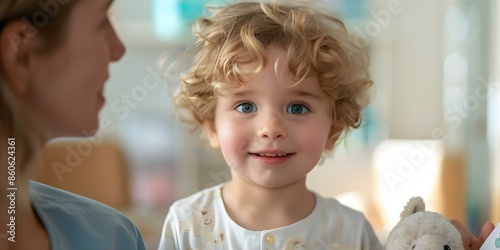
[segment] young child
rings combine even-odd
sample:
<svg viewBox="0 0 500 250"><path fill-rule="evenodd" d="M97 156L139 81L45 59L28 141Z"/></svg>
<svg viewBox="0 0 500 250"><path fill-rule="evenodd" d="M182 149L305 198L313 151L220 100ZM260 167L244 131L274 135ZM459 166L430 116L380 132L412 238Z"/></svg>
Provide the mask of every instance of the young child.
<svg viewBox="0 0 500 250"><path fill-rule="evenodd" d="M372 81L368 78L366 57L361 48L354 43L341 21L301 3L283 5L272 3L237 3L214 11L211 17L198 20L195 32L198 39L196 55L192 68L182 76L180 89L176 96L176 106L189 115L181 120L200 129L211 146L221 152L231 170L232 178L229 182L204 190L174 203L171 207L164 223L159 249L382 249L373 229L362 214L342 205L334 199L322 197L306 188L306 176L316 165L324 152L332 150L339 137L350 129L359 127L361 110L367 105Z"/></svg>

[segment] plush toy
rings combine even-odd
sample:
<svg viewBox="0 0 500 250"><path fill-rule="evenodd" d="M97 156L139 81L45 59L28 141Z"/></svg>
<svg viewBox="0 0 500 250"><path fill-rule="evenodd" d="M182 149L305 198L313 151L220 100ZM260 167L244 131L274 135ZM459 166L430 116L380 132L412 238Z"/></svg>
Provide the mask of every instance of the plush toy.
<svg viewBox="0 0 500 250"><path fill-rule="evenodd" d="M429 211L425 211L425 205L421 197L412 197L409 201L401 214L401 220L392 230L388 236L386 248L388 250L464 250L460 233L449 220L439 213Z"/></svg>

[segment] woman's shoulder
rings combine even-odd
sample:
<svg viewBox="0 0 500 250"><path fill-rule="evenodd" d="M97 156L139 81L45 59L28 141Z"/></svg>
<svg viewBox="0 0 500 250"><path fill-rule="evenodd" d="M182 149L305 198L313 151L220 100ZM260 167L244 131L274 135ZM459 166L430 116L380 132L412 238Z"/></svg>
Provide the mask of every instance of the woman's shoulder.
<svg viewBox="0 0 500 250"><path fill-rule="evenodd" d="M56 241L60 244L74 240L81 243L86 240L90 247L106 245L110 237L115 237L124 244L132 244L123 249L143 249L143 244L142 237L134 224L122 214L118 210L96 201L73 193L30 180L29 188L32 205L38 215L42 221L48 232L52 244ZM65 239L61 243L59 239ZM134 245L139 248L133 248Z"/></svg>
<svg viewBox="0 0 500 250"><path fill-rule="evenodd" d="M61 212L71 214L89 215L96 216L101 215L122 217L123 215L115 209L109 206L89 198L73 193L31 180L29 186L31 199L33 203L37 208L54 212Z"/></svg>

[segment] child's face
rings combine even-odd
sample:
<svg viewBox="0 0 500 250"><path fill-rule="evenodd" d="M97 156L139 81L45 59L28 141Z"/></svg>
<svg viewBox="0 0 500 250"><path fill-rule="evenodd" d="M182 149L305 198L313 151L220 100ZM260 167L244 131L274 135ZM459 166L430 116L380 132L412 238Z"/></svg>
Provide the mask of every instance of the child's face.
<svg viewBox="0 0 500 250"><path fill-rule="evenodd" d="M230 90L230 94L218 96L215 113L214 124L214 129L208 132L210 142L213 147L220 148L225 159L232 170L233 178L240 178L249 182L268 187L277 187L287 185L304 179L309 171L313 169L321 157L327 145L331 126L331 120L326 107L323 93L316 79L308 79L296 86L288 87L296 82L289 78L286 66L286 53L280 49L270 48L267 53L268 63L265 68L238 88ZM247 73L255 69L256 64L248 64L239 67Z"/></svg>

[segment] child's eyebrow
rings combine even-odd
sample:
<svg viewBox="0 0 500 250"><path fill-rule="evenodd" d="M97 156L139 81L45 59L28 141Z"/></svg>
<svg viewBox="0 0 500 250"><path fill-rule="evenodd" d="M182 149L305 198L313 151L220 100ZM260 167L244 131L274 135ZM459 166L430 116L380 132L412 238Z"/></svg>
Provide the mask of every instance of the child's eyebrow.
<svg viewBox="0 0 500 250"><path fill-rule="evenodd" d="M324 99L319 95L311 92L300 90L292 90L292 93L295 95L302 97L308 97L314 99L318 101L322 101Z"/></svg>
<svg viewBox="0 0 500 250"><path fill-rule="evenodd" d="M255 93L253 92L255 91L249 90L242 90L240 91L231 92L229 95L229 96L239 98L237 97L247 96Z"/></svg>
<svg viewBox="0 0 500 250"><path fill-rule="evenodd" d="M318 101L322 101L323 99L321 96L315 93L310 92L301 90L295 90L290 90L290 93L295 96L310 98L311 98ZM255 94L255 92L251 90L243 90L239 91L233 92L229 94L230 97L237 98L250 95Z"/></svg>

